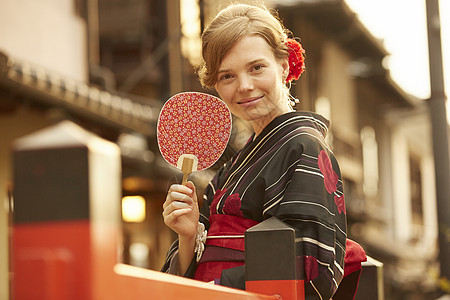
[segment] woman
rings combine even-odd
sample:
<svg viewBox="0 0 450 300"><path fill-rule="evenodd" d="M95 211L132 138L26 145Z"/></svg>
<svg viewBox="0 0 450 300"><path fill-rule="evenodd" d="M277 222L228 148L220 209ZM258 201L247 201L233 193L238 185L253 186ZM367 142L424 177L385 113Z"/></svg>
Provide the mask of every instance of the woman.
<svg viewBox="0 0 450 300"><path fill-rule="evenodd" d="M297 79L303 71L303 50L298 42L287 38L287 31L278 19L270 14L266 8L244 5L232 5L219 13L202 35L204 65L198 72L202 84L207 87L214 87L233 114L249 122L253 128L254 134L240 151L220 169L205 190L204 203L199 211L194 184L190 182L185 186L172 184L163 207L164 223L178 233L179 239L171 247L163 271L207 281L220 281L222 271L244 264L244 242L242 236L247 229L264 220L274 216L298 230L301 236L298 240L303 250L305 270L305 291L307 299L330 299L336 290L343 276L346 241L346 221L343 188L337 161L325 141L328 123L324 118L313 113L293 111L287 86L293 79ZM206 249L202 252L202 223L208 230Z"/></svg>

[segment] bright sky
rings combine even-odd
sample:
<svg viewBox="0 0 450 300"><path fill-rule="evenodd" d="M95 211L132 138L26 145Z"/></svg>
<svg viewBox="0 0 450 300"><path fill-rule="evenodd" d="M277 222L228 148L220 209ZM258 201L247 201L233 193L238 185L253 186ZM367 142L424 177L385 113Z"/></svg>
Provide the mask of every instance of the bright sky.
<svg viewBox="0 0 450 300"><path fill-rule="evenodd" d="M419 98L426 99L430 96L426 16L426 0L345 0L348 4L358 15L360 19L372 33L376 37L384 40L384 46L391 54L385 62L390 71L392 78L407 92ZM450 0L440 0L440 9L441 31L444 71L444 78L447 97L450 93ZM450 121L450 105L447 104L447 120Z"/></svg>

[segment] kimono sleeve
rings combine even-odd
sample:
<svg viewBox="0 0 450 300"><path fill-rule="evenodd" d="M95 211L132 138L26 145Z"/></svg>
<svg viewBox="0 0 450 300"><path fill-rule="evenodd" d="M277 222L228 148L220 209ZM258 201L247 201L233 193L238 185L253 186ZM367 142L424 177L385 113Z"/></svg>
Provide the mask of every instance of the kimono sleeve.
<svg viewBox="0 0 450 300"><path fill-rule="evenodd" d="M338 164L332 152L322 149L315 155L308 155L299 161L277 209L275 216L292 226L296 229L296 245L303 254L305 289L306 299L330 299L336 290L343 277L343 273L346 239L346 222L343 187Z"/></svg>

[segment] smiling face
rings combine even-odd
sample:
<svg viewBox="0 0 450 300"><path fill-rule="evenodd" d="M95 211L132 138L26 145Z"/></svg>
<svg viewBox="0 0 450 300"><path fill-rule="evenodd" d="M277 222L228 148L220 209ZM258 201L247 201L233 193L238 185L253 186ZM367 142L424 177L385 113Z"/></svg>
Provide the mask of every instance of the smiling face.
<svg viewBox="0 0 450 300"><path fill-rule="evenodd" d="M274 118L287 112L292 111L288 104L283 78L287 75L288 69L288 63L287 58L277 61L270 46L263 38L257 35L245 36L238 41L224 57L219 67L215 88L224 102L228 105L232 113L242 119L250 122L257 136L266 125L270 123Z"/></svg>

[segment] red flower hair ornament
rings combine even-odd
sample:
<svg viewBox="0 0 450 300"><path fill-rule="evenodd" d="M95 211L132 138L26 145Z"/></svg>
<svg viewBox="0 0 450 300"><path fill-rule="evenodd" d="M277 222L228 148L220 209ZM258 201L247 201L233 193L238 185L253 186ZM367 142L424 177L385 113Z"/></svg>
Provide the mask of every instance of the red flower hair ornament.
<svg viewBox="0 0 450 300"><path fill-rule="evenodd" d="M288 56L289 64L289 73L286 79L287 84L288 83L294 80L298 80L300 76L305 70L305 51L300 43L294 39L288 38L285 43L288 49L289 57Z"/></svg>

